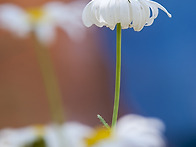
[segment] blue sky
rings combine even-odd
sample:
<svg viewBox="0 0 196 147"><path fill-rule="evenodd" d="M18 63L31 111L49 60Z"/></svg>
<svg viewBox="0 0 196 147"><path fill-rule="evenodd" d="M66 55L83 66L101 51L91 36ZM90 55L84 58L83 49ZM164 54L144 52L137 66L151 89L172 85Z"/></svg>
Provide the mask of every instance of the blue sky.
<svg viewBox="0 0 196 147"><path fill-rule="evenodd" d="M122 33L122 90L124 101L130 104L135 105L137 113L147 116L154 116L163 120L166 125L166 134L169 141L179 147L183 146L179 139L186 142L186 139L196 139L196 115L195 111L196 101L196 30L195 25L196 11L195 9L196 1L184 1L180 0L176 1L168 0L157 0L157 2L161 4L172 14L172 18L169 18L165 13L160 10L158 18L155 21L152 26L146 27L140 32L135 32L131 29L123 30ZM115 32L105 27L103 32L106 34L107 42L110 47L107 51L110 60L114 68L115 60Z"/></svg>

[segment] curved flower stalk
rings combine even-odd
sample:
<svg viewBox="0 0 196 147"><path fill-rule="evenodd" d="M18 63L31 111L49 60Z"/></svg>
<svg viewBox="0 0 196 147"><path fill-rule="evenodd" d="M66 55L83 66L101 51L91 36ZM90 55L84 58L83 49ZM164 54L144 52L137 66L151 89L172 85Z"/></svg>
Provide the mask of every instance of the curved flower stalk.
<svg viewBox="0 0 196 147"><path fill-rule="evenodd" d="M94 131L91 136L86 141L87 147L165 147L165 142L162 133L164 129L164 125L163 124L160 120L153 118L147 118L137 115L127 115L121 118L120 118L114 130L111 130L111 133L108 133L108 130L103 131L98 130L99 131L97 134L97 130L95 130Z"/></svg>
<svg viewBox="0 0 196 147"><path fill-rule="evenodd" d="M149 0L91 0L86 6L83 11L82 19L85 26L89 27L93 24L97 25L98 27L102 27L104 26L109 27L113 31L117 23L121 24L122 29L132 28L136 31L140 31L142 30L144 26L150 26L158 15L158 9L160 9L164 11L171 18L171 14L162 6L156 2Z"/></svg>
<svg viewBox="0 0 196 147"><path fill-rule="evenodd" d="M67 4L60 2L49 2L40 8L24 9L12 4L4 4L0 5L0 27L4 29L6 29L12 32L21 37L27 36L32 30L35 34L39 41L45 44L49 44L51 42L55 39L55 27L59 27L67 33L70 38L74 40L78 40L82 39L84 31L84 29L81 24L80 14L82 13L82 6L84 6L80 3L75 3L77 2ZM81 30L79 34L77 30ZM74 13L73 11L72 9L74 9Z"/></svg>

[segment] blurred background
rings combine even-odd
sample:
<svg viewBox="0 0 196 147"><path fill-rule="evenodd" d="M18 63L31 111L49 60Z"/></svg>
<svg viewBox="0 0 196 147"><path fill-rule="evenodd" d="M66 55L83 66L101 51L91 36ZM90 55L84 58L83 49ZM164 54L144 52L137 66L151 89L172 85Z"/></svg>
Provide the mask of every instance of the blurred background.
<svg viewBox="0 0 196 147"><path fill-rule="evenodd" d="M122 89L121 87L123 97L127 104L131 103L134 107L134 112L147 116L152 116L157 117L164 121L166 128L166 135L170 146L179 147L196 147L196 115L195 111L196 103L196 38L195 36L196 32L195 23L196 14L194 6L196 3L195 1L188 1L184 3L181 1L155 0L161 4L172 14L172 19L168 18L166 14L160 11L158 18L155 21L152 26L146 27L140 32L134 32L133 29L124 30L122 33ZM105 28L104 32L111 47L107 51L109 55L110 62L114 63L115 50L114 49L116 44L112 43L115 38L115 33Z"/></svg>
<svg viewBox="0 0 196 147"><path fill-rule="evenodd" d="M161 4L172 14L172 19L168 18L164 12L160 11L159 15L152 26L146 27L140 32L134 32L133 29L122 30L122 76L121 99L121 114L126 113L137 113L145 116L156 117L160 119L165 123L166 127L165 135L168 143L168 147L196 147L196 115L195 111L196 101L196 36L196 31L194 18L196 18L195 6L196 2L190 1L185 3L181 1L174 1L156 0ZM100 113L109 123L111 119L114 89L115 59L115 32L107 28L98 28L94 26L86 30L86 38L81 42L77 43L73 41L61 30L57 28L58 35L55 41L48 49L51 55L63 99L63 102L67 120L74 120L93 125L100 123L96 118L96 114ZM9 127L19 127L32 124L47 123L51 120L43 81L34 49L34 43L31 36L24 39L19 38L7 31L2 29L0 31L0 117L0 128ZM44 4L48 0L36 0L32 1L18 0L0 0L0 4L10 2L18 5L24 8L36 7ZM68 4L68 0L62 1Z"/></svg>
<svg viewBox="0 0 196 147"><path fill-rule="evenodd" d="M112 107L112 100L113 94L110 90L112 77L110 75L111 71L108 68L107 59L101 55L103 54L103 47L99 41L97 36L92 34L95 31L88 31L84 27L86 37L81 41L77 42L73 40L64 32L60 28L56 28L57 35L55 40L47 49L51 57L52 62L54 66L54 71L59 83L60 90L63 100L65 115L65 119L69 121L78 121L92 125L97 125L99 122L96 117L97 113L100 113L107 121L111 121ZM31 34L24 38L20 38L8 30L0 29L0 84L0 128L9 127L19 127L27 125L36 124L48 123L51 121L51 117L49 113L49 105L42 75L35 50L36 44ZM50 1L38 0L33 1L19 0L13 1L1 0L1 4L12 3L17 5L25 9L41 6ZM63 1L62 2L68 3L72 1ZM80 32L73 32L79 35Z"/></svg>

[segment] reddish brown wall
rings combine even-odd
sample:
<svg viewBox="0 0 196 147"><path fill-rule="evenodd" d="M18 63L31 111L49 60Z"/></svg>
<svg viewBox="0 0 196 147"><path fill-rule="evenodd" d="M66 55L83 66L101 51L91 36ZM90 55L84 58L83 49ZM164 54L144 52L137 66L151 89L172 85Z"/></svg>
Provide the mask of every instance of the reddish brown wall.
<svg viewBox="0 0 196 147"><path fill-rule="evenodd" d="M66 112L66 116L68 120L78 120L85 123L94 124L99 123L96 117L97 112L101 114L108 120L110 120L112 111L111 102L112 96L109 91L111 85L109 83L111 78L107 66L105 59L101 56L100 47L92 34L88 33L86 40L84 42L77 44L71 41L66 34L58 30L58 34L57 41L51 46L50 50L60 84L60 87L62 92L64 104ZM0 127L17 126L15 127L37 123L46 123L50 121L50 117L48 109L47 101L43 83L39 67L37 61L34 49L34 44L31 37L24 39L20 39L4 30L0 30ZM46 0L4 0L0 0L0 3L9 2L13 2L25 7L36 6L45 2Z"/></svg>

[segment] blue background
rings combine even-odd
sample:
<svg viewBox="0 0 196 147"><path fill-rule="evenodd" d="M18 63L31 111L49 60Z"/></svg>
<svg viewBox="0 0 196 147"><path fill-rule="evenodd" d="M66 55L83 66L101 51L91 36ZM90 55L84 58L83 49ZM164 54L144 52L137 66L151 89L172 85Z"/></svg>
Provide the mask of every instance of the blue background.
<svg viewBox="0 0 196 147"><path fill-rule="evenodd" d="M140 32L134 32L133 29L127 29L122 31L122 86L121 90L122 96L125 102L135 106L135 112L147 116L157 117L164 121L166 128L166 134L169 146L174 147L196 147L196 30L195 26L196 20L196 1L185 1L159 0L155 2L162 4L172 15L171 19L160 9L158 18L155 21L152 26L146 27ZM116 32L106 28L103 29L110 47L107 51L110 58L110 60L115 68L115 36Z"/></svg>

